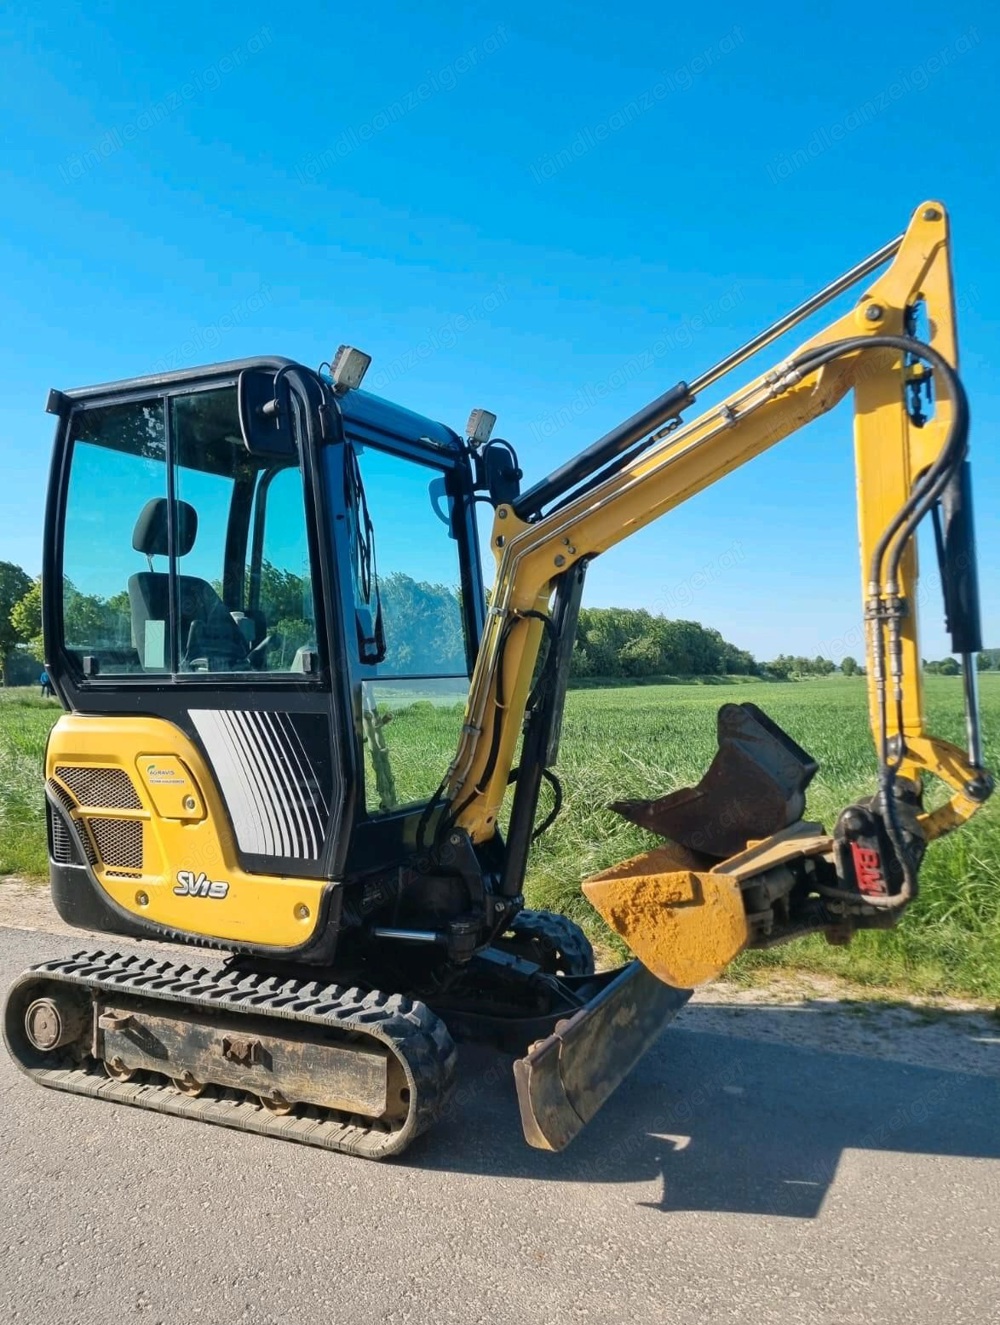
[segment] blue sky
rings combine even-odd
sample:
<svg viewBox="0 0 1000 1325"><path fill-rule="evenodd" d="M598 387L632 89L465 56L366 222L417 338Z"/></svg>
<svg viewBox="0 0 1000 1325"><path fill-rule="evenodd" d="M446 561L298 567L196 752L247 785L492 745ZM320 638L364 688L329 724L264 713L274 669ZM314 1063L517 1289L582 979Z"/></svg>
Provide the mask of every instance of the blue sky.
<svg viewBox="0 0 1000 1325"><path fill-rule="evenodd" d="M0 113L4 126L0 220L0 345L6 370L0 420L0 556L37 571L51 422L42 411L46 390L256 353L279 352L316 365L345 340L375 356L366 385L459 428L477 404L495 411L532 481L681 377L689 378L903 227L913 206L939 196L952 210L964 375L971 393L986 644L1000 645L998 446L997 79L999 17L986 3L893 7L698 6L672 11L639 0L618 14L597 3L336 6L175 3L169 11L115 2L84 6L7 2L0 17ZM850 414L840 410L594 563L587 602L643 606L704 621L755 653L861 653ZM923 620L924 654L946 650L933 596ZM626 373L658 341L668 349Z"/></svg>

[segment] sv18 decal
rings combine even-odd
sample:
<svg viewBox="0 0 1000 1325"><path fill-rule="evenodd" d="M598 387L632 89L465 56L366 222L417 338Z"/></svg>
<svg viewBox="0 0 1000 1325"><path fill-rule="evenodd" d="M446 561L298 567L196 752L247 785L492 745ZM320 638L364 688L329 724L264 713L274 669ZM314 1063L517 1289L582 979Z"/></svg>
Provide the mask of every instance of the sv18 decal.
<svg viewBox="0 0 1000 1325"><path fill-rule="evenodd" d="M177 875L178 884L173 889L174 895L214 899L218 900L226 897L229 889L228 881L210 881L203 871L196 874L192 871L181 870Z"/></svg>

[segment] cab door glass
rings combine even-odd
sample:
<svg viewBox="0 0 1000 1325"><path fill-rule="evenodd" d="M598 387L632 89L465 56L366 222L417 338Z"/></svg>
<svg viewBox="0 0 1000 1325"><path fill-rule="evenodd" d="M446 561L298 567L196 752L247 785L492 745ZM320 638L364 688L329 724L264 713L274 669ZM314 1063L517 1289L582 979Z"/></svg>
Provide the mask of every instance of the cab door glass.
<svg viewBox="0 0 1000 1325"><path fill-rule="evenodd" d="M61 589L64 645L82 671L85 658L90 675L108 675L166 671L168 662L164 626L151 636L141 654L133 629L132 599L135 575L150 571L152 559L136 548L134 540L137 517L153 503L165 503L167 491L166 442L162 398L75 410L70 424L71 466L67 492ZM164 542L161 566L166 566ZM158 532L166 539L166 525Z"/></svg>
<svg viewBox="0 0 1000 1325"><path fill-rule="evenodd" d="M361 719L366 771L366 807L369 815L385 814L426 800L433 794L453 754L460 734L469 682L469 665L462 594L462 569L448 476L441 469L367 446L356 446L371 541L368 601L377 605L379 653L363 671ZM356 609L364 607L355 574Z"/></svg>
<svg viewBox="0 0 1000 1325"><path fill-rule="evenodd" d="M173 463L176 572L176 601L173 605L174 645L180 673L252 671L253 632L243 629L245 587L242 582L247 520L247 498L255 479L255 467L243 444L234 388L228 387L172 397L169 403Z"/></svg>
<svg viewBox="0 0 1000 1325"><path fill-rule="evenodd" d="M177 529L177 654L181 672L303 673L308 652L316 648L308 535L301 468L293 463L280 466L248 455L240 430L235 389L228 388L176 397L170 402Z"/></svg>

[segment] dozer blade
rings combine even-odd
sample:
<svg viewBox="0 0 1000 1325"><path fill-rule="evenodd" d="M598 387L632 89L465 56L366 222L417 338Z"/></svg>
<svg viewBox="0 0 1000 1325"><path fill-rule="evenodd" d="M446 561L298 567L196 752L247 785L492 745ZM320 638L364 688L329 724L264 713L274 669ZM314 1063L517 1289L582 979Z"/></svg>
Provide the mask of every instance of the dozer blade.
<svg viewBox="0 0 1000 1325"><path fill-rule="evenodd" d="M582 1130L691 996L690 989L668 987L637 962L633 961L586 1006L558 1026L553 1034L533 1045L527 1056L514 1063L514 1073L525 1139L533 1148L560 1151Z"/></svg>
<svg viewBox="0 0 1000 1325"><path fill-rule="evenodd" d="M802 818L806 788L819 767L814 759L753 703L731 704L721 706L717 720L718 749L708 770L695 788L685 788L653 800L615 802L611 808L639 826L710 857L723 859L743 850L749 840L766 838Z"/></svg>
<svg viewBox="0 0 1000 1325"><path fill-rule="evenodd" d="M739 881L724 873L710 872L711 866L684 847L667 844L624 862L583 882L582 888L589 901L649 971L667 985L690 988L714 979L748 942L749 932Z"/></svg>

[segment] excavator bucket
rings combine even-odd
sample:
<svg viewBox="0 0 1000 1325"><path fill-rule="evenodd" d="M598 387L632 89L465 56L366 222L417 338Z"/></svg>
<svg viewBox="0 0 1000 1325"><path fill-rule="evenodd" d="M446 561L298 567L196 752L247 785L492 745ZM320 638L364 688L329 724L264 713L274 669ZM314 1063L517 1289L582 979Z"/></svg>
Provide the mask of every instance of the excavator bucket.
<svg viewBox="0 0 1000 1325"><path fill-rule="evenodd" d="M581 887L590 902L648 970L660 980L675 987L692 988L714 979L748 942L749 932L739 881L723 873L717 873L685 847L668 844L628 860L585 881Z"/></svg>
<svg viewBox="0 0 1000 1325"><path fill-rule="evenodd" d="M611 807L636 824L671 839L667 844L626 861L583 882L583 892L613 930L620 935L643 964L662 981L675 986L693 987L715 978L746 944L750 934L737 870L728 869L752 841L764 842L800 823L805 804L805 790L817 770L817 763L753 703L722 705L717 718L718 750L699 784L654 800L619 802Z"/></svg>
<svg viewBox="0 0 1000 1325"><path fill-rule="evenodd" d="M815 761L753 704L726 704L718 715L718 751L700 784L653 801L620 802L612 807L637 824L673 840L585 880L582 891L611 928L623 938L636 958L580 1010L514 1065L525 1138L535 1147L561 1150L587 1123L698 986L716 977L749 942L750 932L740 881L761 867L829 843L817 825L801 825L806 787L818 768Z"/></svg>
<svg viewBox="0 0 1000 1325"><path fill-rule="evenodd" d="M749 941L749 929L740 884L792 860L829 851L833 843L820 824L797 822L714 865L684 847L670 843L631 859L586 881L582 889L610 926L623 937L638 959L609 977L582 1008L531 1049L514 1067L525 1137L532 1146L559 1151L582 1129L689 998L693 987L715 977Z"/></svg>
<svg viewBox="0 0 1000 1325"><path fill-rule="evenodd" d="M707 772L696 787L684 788L654 800L614 802L610 807L635 824L706 856L723 859L742 851L749 840L765 838L800 820L803 814L806 788L819 767L815 760L753 703L731 704L721 706L717 720L718 749Z"/></svg>

